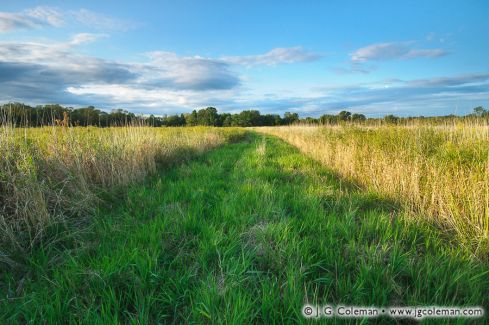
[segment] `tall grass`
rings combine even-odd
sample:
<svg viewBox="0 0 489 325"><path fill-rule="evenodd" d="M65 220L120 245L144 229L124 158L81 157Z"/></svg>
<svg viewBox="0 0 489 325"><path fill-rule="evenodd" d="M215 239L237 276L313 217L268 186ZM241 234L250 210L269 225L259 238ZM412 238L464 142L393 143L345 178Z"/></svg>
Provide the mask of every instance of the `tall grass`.
<svg viewBox="0 0 489 325"><path fill-rule="evenodd" d="M442 227L450 234L455 234L460 244L473 251L474 255L487 257L489 252L489 127L471 122L437 126L419 125L397 126L331 126L325 127L309 126L274 127L258 128L259 131L280 137L342 175L403 204L411 217L426 219Z"/></svg>
<svg viewBox="0 0 489 325"><path fill-rule="evenodd" d="M82 236L80 249L64 252L58 263L51 263L42 252L34 256L30 276L20 285L10 277L0 278L0 323L101 324L311 324L300 314L303 304L323 305L388 306L483 306L487 312L489 304L489 281L487 264L470 258L469 254L448 242L432 227L394 217L388 200L369 191L357 189L279 139L251 134L246 141L224 146L188 163L167 170L164 177L151 177L148 182L134 186L111 208L100 209L95 215L90 232ZM391 324L395 320L382 317L377 319L326 319L325 323ZM423 324L482 324L487 319L423 319ZM403 319L400 324L412 324L415 320Z"/></svg>
<svg viewBox="0 0 489 325"><path fill-rule="evenodd" d="M168 164L214 147L240 136L243 132L236 129L198 128L153 128L145 127L95 128L57 127L31 128L15 128L5 124L0 130L0 209L0 261L15 265L19 259L12 259L12 254L19 256L27 252L42 241L48 239L46 235L53 226L76 226L86 221L97 205L101 192L113 190L141 180L156 170L159 164Z"/></svg>

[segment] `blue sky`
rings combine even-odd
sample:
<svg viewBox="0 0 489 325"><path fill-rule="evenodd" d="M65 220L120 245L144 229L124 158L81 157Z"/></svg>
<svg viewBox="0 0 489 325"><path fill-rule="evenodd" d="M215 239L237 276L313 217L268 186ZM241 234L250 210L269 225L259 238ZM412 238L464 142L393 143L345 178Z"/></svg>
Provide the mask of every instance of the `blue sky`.
<svg viewBox="0 0 489 325"><path fill-rule="evenodd" d="M123 108L138 113L168 114L186 112L206 106L215 106L222 112L234 112L254 108L267 113L297 112L302 116L317 116L346 109L372 116L391 114L402 115L422 115L465 114L478 105L489 107L489 1L344 1L26 1L18 1L0 4L0 102L19 101L31 104L57 103L77 107L90 104L104 109Z"/></svg>

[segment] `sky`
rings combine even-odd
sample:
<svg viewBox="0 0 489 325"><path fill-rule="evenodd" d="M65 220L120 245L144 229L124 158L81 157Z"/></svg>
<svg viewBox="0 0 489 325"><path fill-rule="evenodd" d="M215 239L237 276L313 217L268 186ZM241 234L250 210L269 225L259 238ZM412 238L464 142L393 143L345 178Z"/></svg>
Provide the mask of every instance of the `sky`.
<svg viewBox="0 0 489 325"><path fill-rule="evenodd" d="M441 1L262 1L145 1L0 1L0 103L17 101L32 105L54 103L75 107L91 105L107 110L122 108L136 113L161 115L187 112L209 106L217 107L220 112L237 112L247 109L257 109L264 113L297 112L302 117L336 113L344 109L372 117L394 114L399 116L465 114L477 106L489 107L489 0Z"/></svg>

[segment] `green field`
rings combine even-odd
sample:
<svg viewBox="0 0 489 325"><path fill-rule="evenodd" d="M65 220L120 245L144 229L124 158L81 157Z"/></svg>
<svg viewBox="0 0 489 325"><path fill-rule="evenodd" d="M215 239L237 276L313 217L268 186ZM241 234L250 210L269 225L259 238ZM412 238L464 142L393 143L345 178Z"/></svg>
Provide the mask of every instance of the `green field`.
<svg viewBox="0 0 489 325"><path fill-rule="evenodd" d="M38 245L24 258L23 273L10 266L1 274L0 323L142 323L229 323L233 324L306 322L300 311L304 304L340 304L364 306L478 306L489 307L489 271L487 263L459 245L456 237L449 236L431 223L418 218L406 218L401 204L344 178L276 137L249 132L242 141L224 144L191 160L158 170L143 181L129 186L126 193L107 196L97 209L89 224L76 234L57 235L57 243ZM393 319L377 318L373 322L393 323ZM340 324L346 320L334 319Z"/></svg>

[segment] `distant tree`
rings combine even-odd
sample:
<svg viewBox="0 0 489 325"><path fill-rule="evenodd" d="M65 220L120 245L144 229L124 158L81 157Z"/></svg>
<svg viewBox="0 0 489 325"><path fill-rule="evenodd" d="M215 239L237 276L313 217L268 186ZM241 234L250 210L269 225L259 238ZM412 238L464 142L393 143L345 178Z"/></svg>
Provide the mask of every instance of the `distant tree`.
<svg viewBox="0 0 489 325"><path fill-rule="evenodd" d="M366 116L363 114L359 114L355 113L351 115L351 121L358 122L362 122L366 120Z"/></svg>
<svg viewBox="0 0 489 325"><path fill-rule="evenodd" d="M261 125L266 126L277 126L282 124L282 118L277 114L267 114L261 116Z"/></svg>
<svg viewBox="0 0 489 325"><path fill-rule="evenodd" d="M165 121L164 122L164 117L157 117L152 114L151 114L149 118L146 121L146 123L148 126L157 127L163 126Z"/></svg>
<svg viewBox="0 0 489 325"><path fill-rule="evenodd" d="M307 117L303 119L302 118L301 123L310 124L316 124L318 123L318 119L311 117Z"/></svg>
<svg viewBox="0 0 489 325"><path fill-rule="evenodd" d="M319 122L322 124L337 124L338 120L338 116L329 114L324 114L319 118Z"/></svg>
<svg viewBox="0 0 489 325"><path fill-rule="evenodd" d="M397 124L399 120L399 117L398 117L394 115L390 114L385 116L384 117L384 121L389 124Z"/></svg>
<svg viewBox="0 0 489 325"><path fill-rule="evenodd" d="M284 124L289 125L294 123L298 121L299 119L298 113L285 112L283 120L284 122Z"/></svg>
<svg viewBox="0 0 489 325"><path fill-rule="evenodd" d="M197 113L197 123L198 125L211 126L217 126L219 121L219 117L217 111L217 109L213 107L207 107L207 108L199 110Z"/></svg>
<svg viewBox="0 0 489 325"><path fill-rule="evenodd" d="M63 112L67 111L67 109L57 104L49 104L47 105L41 106L37 106L36 109L38 112L38 118L41 126L42 125L54 125L56 122L56 120L62 120L63 118Z"/></svg>
<svg viewBox="0 0 489 325"><path fill-rule="evenodd" d="M80 108L72 111L70 115L71 115L71 120L73 125L84 126L99 125L100 119L99 119L101 112L101 111L97 109L93 106L89 106L85 108Z"/></svg>
<svg viewBox="0 0 489 325"><path fill-rule="evenodd" d="M37 117L38 110L35 109L29 106L25 105L21 103L8 103L0 106L0 123L4 122L18 126L28 126L39 117Z"/></svg>
<svg viewBox="0 0 489 325"><path fill-rule="evenodd" d="M274 115L272 115L272 117L274 121L272 125L278 126L283 124L283 119L279 116L281 115L276 114Z"/></svg>
<svg viewBox="0 0 489 325"><path fill-rule="evenodd" d="M351 112L347 111L341 111L338 115L338 119L342 121L349 121L351 117Z"/></svg>
<svg viewBox="0 0 489 325"><path fill-rule="evenodd" d="M245 127L254 126L260 126L261 124L261 117L259 111L255 110L246 110L239 113L237 119L237 125Z"/></svg>
<svg viewBox="0 0 489 325"><path fill-rule="evenodd" d="M136 119L136 118L135 114L122 109L113 109L109 114L107 119L108 121L108 126L120 126L129 125L133 123Z"/></svg>
<svg viewBox="0 0 489 325"><path fill-rule="evenodd" d="M194 110L189 114L185 114L186 125L189 126L193 126L198 125L198 118L196 110Z"/></svg>
<svg viewBox="0 0 489 325"><path fill-rule="evenodd" d="M164 125L169 126L184 126L186 122L185 117L182 115L169 115L171 116L166 116L164 119Z"/></svg>
<svg viewBox="0 0 489 325"><path fill-rule="evenodd" d="M488 113L488 112L484 107L480 106L476 107L473 110L474 115L478 117L486 116Z"/></svg>
<svg viewBox="0 0 489 325"><path fill-rule="evenodd" d="M221 115L222 126L228 127L233 125L233 119L231 114L227 113Z"/></svg>

